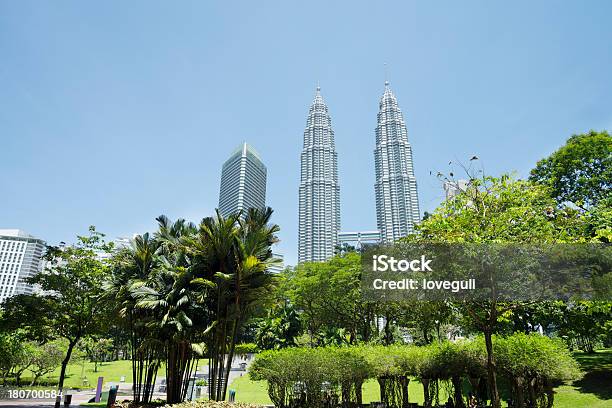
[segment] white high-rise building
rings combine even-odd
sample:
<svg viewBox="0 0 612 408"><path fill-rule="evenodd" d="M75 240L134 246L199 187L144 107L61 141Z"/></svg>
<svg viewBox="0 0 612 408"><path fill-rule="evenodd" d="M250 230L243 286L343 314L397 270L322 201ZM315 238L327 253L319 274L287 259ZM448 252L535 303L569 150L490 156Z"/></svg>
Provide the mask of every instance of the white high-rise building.
<svg viewBox="0 0 612 408"><path fill-rule="evenodd" d="M338 240L338 235L340 228L340 189L338 181L337 156L335 149L334 134L328 109L322 97L318 86L315 97L310 107L306 126L303 137L303 149L301 155L301 174L299 190L299 221L298 262L317 261L323 261L333 257Z"/></svg>
<svg viewBox="0 0 612 408"><path fill-rule="evenodd" d="M230 157L223 165L221 179L219 201L219 212L225 217L240 210L246 211L250 208L262 209L265 207L267 170L256 151L248 143L243 143L234 151Z"/></svg>
<svg viewBox="0 0 612 408"><path fill-rule="evenodd" d="M45 242L17 229L0 229L0 303L10 296L21 294L32 294L34 290L33 286L24 281L42 271L44 264L42 258L45 251Z"/></svg>
<svg viewBox="0 0 612 408"><path fill-rule="evenodd" d="M385 81L385 89L379 105L379 112L377 117L375 157L375 190L378 228L383 242L390 243L413 232L414 225L419 222L420 216L416 180L413 169L412 150L408 140L406 126L395 96L389 87L389 83Z"/></svg>

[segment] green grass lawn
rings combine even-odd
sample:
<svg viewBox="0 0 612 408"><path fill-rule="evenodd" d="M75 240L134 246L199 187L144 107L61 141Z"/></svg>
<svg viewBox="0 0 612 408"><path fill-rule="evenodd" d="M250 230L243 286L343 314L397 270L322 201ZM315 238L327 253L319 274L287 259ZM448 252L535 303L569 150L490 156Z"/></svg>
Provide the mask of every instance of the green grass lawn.
<svg viewBox="0 0 612 408"><path fill-rule="evenodd" d="M584 407L595 408L612 408L612 349L598 351L594 354L588 354L580 352L573 353L585 374L583 378L572 383L561 386L556 388L555 407L564 408Z"/></svg>
<svg viewBox="0 0 612 408"><path fill-rule="evenodd" d="M612 349L598 351L594 354L588 354L577 352L573 354L586 375L581 379L555 388L555 408L612 408ZM239 401L263 404L271 404L267 391L266 383L251 381L247 374L233 381L230 387L236 390L236 400ZM363 391L363 399L365 403L380 400L378 383L373 379L364 384ZM423 403L423 387L417 380L411 380L409 387L409 397L411 402ZM445 401L448 395L442 388L440 395L441 402Z"/></svg>
<svg viewBox="0 0 612 408"><path fill-rule="evenodd" d="M125 382L132 383L132 369L130 360L120 360L111 362L98 363L97 372L94 371L96 365L91 362L81 362L69 363L67 367L65 383L65 387L72 388L95 388L97 384L97 380L99 376L103 376L105 385L111 382L116 384L120 382L121 376L125 376ZM55 383L59 380L60 368L59 367L48 375L42 378ZM22 384L29 384L31 380L31 373L27 370L22 377ZM163 364L158 371L158 376L165 377L165 369ZM87 378L88 385L84 384L83 377Z"/></svg>

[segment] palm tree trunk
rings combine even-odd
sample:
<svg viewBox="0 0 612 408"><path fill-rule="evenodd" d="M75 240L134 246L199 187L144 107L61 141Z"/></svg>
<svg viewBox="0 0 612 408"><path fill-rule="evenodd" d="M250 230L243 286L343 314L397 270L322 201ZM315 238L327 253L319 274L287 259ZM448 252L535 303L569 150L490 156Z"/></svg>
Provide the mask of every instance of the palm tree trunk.
<svg viewBox="0 0 612 408"><path fill-rule="evenodd" d="M227 368L225 374L222 395L222 400L225 400L229 378L229 376L231 369L231 365L233 358L235 350L235 345L237 340L239 323L238 317L234 322L233 326L230 346L230 350L228 354L227 363Z"/></svg>
<svg viewBox="0 0 612 408"><path fill-rule="evenodd" d="M222 336L221 341L221 352L219 356L219 369L217 379L217 401L221 401L225 399L225 396L222 391L224 388L223 380L225 377L225 372L226 368L225 363L225 357L227 350L227 327L228 321L223 326Z"/></svg>

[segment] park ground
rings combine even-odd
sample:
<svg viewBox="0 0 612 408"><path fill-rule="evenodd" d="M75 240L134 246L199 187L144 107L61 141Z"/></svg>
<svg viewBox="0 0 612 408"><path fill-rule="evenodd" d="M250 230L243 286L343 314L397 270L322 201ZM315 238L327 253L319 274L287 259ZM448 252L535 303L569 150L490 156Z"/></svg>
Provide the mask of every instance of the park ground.
<svg viewBox="0 0 612 408"><path fill-rule="evenodd" d="M612 408L612 348L589 354L575 351L574 356L579 363L585 374L581 379L555 387L555 408ZM81 362L70 364L65 385L68 388L82 389L95 387L98 376L103 376L105 383L119 384L122 376L126 376L125 383L131 383L131 362L126 360L98 363L98 372L94 372L94 364L90 362ZM271 405L267 392L265 382L252 381L246 374L233 380L230 388L235 389L237 401L251 402L266 405ZM366 383L363 390L364 402L379 400L379 390L377 381L371 380ZM412 402L423 403L422 386L416 379L410 382L409 394ZM52 381L59 375L59 369L45 377ZM163 366L158 373L158 377L163 377L165 373ZM83 385L82 377L86 377L89 387ZM83 404L90 406L105 406L104 402L100 404ZM23 382L27 384L28 376L27 372ZM0 406L6 406L6 402L0 401ZM44 386L36 388L50 388Z"/></svg>

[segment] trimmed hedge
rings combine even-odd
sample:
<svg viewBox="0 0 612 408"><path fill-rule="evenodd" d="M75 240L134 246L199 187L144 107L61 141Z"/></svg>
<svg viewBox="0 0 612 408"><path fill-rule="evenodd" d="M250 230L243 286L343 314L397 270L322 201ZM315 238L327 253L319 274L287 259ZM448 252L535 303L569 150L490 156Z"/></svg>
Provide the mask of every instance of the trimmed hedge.
<svg viewBox="0 0 612 408"><path fill-rule="evenodd" d="M238 402L233 403L225 402L219 402L205 401L203 402L186 402L178 404L171 405L167 405L163 408L262 408L262 406L248 403Z"/></svg>
<svg viewBox="0 0 612 408"><path fill-rule="evenodd" d="M249 370L250 377L254 380L267 380L268 394L277 408L298 407L310 408L338 406L351 407L361 405L361 388L365 380L372 378L379 382L382 402L388 407L408 407L408 385L411 378L416 378L423 384L425 407L438 404L440 384L448 384L451 388L455 407L465 407L467 399L463 392L462 385L466 379L471 386L471 392L482 400L486 399L486 355L483 338L473 340L436 343L421 347L409 345L308 348L293 348L266 351L258 355ZM552 386L554 382L578 378L580 374L578 367L563 343L538 334L516 334L511 336L494 338L494 352L498 373L512 384L512 398L518 408L529 404L536 406L552 406L553 397Z"/></svg>

